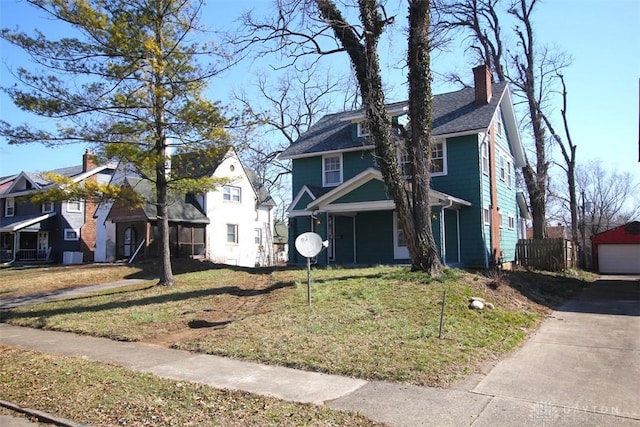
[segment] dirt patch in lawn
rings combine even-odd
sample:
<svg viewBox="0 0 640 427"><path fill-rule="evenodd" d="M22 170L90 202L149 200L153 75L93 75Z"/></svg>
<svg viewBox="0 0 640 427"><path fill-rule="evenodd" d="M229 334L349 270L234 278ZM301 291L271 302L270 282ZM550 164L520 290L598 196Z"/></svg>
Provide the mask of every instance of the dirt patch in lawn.
<svg viewBox="0 0 640 427"><path fill-rule="evenodd" d="M243 283L241 288L233 293L234 298L219 299L215 305L215 309L206 309L194 312L183 313L191 316L191 320L179 322L173 330L141 341L146 343L168 347L175 347L179 342L196 340L223 329L232 323L245 318L270 311L270 307L282 299L286 292L292 292L291 283L280 282L275 284L268 280L256 280L251 283Z"/></svg>

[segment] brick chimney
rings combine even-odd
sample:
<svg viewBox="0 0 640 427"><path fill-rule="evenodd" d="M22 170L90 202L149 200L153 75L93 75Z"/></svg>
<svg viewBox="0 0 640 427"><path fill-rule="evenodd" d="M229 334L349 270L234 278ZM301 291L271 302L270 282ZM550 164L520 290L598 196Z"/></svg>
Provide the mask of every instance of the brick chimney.
<svg viewBox="0 0 640 427"><path fill-rule="evenodd" d="M492 74L490 68L485 64L473 68L475 93L475 103L478 105L486 105L491 101L492 93Z"/></svg>
<svg viewBox="0 0 640 427"><path fill-rule="evenodd" d="M82 164L83 168L83 172L85 172L92 169L96 167L97 165L95 162L96 158L95 157L89 150L90 149L86 149L85 153L83 155L83 160Z"/></svg>

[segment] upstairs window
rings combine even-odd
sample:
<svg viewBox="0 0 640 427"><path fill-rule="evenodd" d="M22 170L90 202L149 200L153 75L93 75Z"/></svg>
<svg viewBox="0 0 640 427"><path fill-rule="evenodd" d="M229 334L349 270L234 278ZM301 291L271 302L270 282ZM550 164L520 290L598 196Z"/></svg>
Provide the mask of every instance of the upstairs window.
<svg viewBox="0 0 640 427"><path fill-rule="evenodd" d="M512 230L515 228L515 218L512 214L508 215L508 227L511 231Z"/></svg>
<svg viewBox="0 0 640 427"><path fill-rule="evenodd" d="M511 162L508 161L507 164L507 184L509 188L512 188L513 182L513 176L512 171L513 167L511 163Z"/></svg>
<svg viewBox="0 0 640 427"><path fill-rule="evenodd" d="M400 145L397 150L397 157L398 165L400 173L405 179L409 179L411 176L411 163L408 151L404 145Z"/></svg>
<svg viewBox="0 0 640 427"><path fill-rule="evenodd" d="M49 213L53 212L54 208L54 203L52 202L43 202L41 206L41 212L44 213Z"/></svg>
<svg viewBox="0 0 640 427"><path fill-rule="evenodd" d="M482 170L483 174L488 175L489 175L489 169L490 169L488 144L484 142L481 146L482 164Z"/></svg>
<svg viewBox="0 0 640 427"><path fill-rule="evenodd" d="M503 157L501 157L500 160L500 180L505 181L506 179L506 159Z"/></svg>
<svg viewBox="0 0 640 427"><path fill-rule="evenodd" d="M331 156L327 156L323 157L323 186L328 187L332 186L336 186L342 183L342 159L341 155L335 155Z"/></svg>
<svg viewBox="0 0 640 427"><path fill-rule="evenodd" d="M432 147L432 155L431 170L431 174L436 176L441 175L447 175L446 162L446 146L444 141L434 141Z"/></svg>
<svg viewBox="0 0 640 427"><path fill-rule="evenodd" d="M15 214L15 199L13 198L8 198L6 199L5 200L5 217L13 217Z"/></svg>
<svg viewBox="0 0 640 427"><path fill-rule="evenodd" d="M498 109L495 116L494 122L494 134L498 136L502 136L502 130L503 126L502 122L501 111L502 110Z"/></svg>
<svg viewBox="0 0 640 427"><path fill-rule="evenodd" d="M365 137L370 135L370 134L367 121L361 121L356 124L357 128L357 136L360 137Z"/></svg>
<svg viewBox="0 0 640 427"><path fill-rule="evenodd" d="M70 200L72 201L67 201L67 212L82 212L82 202L78 200Z"/></svg>
<svg viewBox="0 0 640 427"><path fill-rule="evenodd" d="M255 244L258 245L262 245L262 229L259 228L255 228L254 241Z"/></svg>
<svg viewBox="0 0 640 427"><path fill-rule="evenodd" d="M241 202L241 189L240 187L228 186L224 186L223 189L223 200L226 201L233 202L237 202L237 203Z"/></svg>

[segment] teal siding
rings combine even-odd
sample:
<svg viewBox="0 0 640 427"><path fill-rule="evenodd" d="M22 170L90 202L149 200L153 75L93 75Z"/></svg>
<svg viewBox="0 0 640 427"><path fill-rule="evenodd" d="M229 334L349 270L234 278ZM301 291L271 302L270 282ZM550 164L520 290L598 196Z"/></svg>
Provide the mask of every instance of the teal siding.
<svg viewBox="0 0 640 427"><path fill-rule="evenodd" d="M445 263L449 264L458 263L458 237L457 216L456 211L448 209L444 210L445 220Z"/></svg>
<svg viewBox="0 0 640 427"><path fill-rule="evenodd" d="M360 212L356 217L356 240L357 238L356 251L357 263L364 264L392 264L396 262L393 255L393 220L392 211Z"/></svg>
<svg viewBox="0 0 640 427"><path fill-rule="evenodd" d="M305 192L301 197L294 207L293 210L305 210L307 205L313 201L312 197L307 193Z"/></svg>
<svg viewBox="0 0 640 427"><path fill-rule="evenodd" d="M348 152L343 154L343 181L346 181L361 173L368 168L375 167L375 160L372 150L363 150L359 151Z"/></svg>
<svg viewBox="0 0 640 427"><path fill-rule="evenodd" d="M296 159L292 160L292 166L293 170L292 175L292 191L294 196L297 195L300 190L305 184L308 185L320 187L322 186L322 157L315 157Z"/></svg>
<svg viewBox="0 0 640 427"><path fill-rule="evenodd" d="M345 195L334 201L335 204L346 203L350 203L385 200L389 200L390 196L388 194L386 186L383 182L376 179L369 181Z"/></svg>
<svg viewBox="0 0 640 427"><path fill-rule="evenodd" d="M517 221L514 228L509 229L508 224L509 215L513 217L515 222L518 217L518 209L516 201L516 194L514 162L509 143L509 137L504 127L502 127L500 132L496 132L495 137L496 145L498 149L496 167L496 180L498 204L503 220L500 230L500 244L503 260L508 262L515 260L515 248L517 241ZM511 168L511 185L509 185L507 177L508 173L506 174L504 180L501 176L501 166L503 157L505 160L505 168Z"/></svg>
<svg viewBox="0 0 640 427"><path fill-rule="evenodd" d="M482 218L482 205L481 194L489 195L488 179L482 186L478 177L482 175L480 167L480 148L477 134L446 139L447 161L447 175L432 177L432 188L453 196L470 202L473 206L460 208L461 262L466 265L473 266L480 266L485 264L485 253L488 249L489 242L488 235L483 233Z"/></svg>

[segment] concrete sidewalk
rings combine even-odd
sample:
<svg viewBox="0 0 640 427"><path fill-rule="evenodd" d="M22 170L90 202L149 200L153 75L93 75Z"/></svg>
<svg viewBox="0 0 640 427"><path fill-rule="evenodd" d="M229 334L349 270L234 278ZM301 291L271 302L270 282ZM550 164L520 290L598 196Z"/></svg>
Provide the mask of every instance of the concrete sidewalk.
<svg viewBox="0 0 640 427"><path fill-rule="evenodd" d="M441 389L363 380L303 371L169 349L142 343L127 343L72 334L17 327L0 324L0 343L52 353L84 357L94 360L113 363L134 370L152 373L165 378L198 382L224 389L241 390L291 401L323 404L335 409L355 410L372 419L394 426L557 426L640 426L640 300L636 288L640 285L638 281L620 285L622 299L596 297L609 282L604 281L593 286L580 299L571 302L554 314L526 344L484 376L473 377L460 389Z"/></svg>

